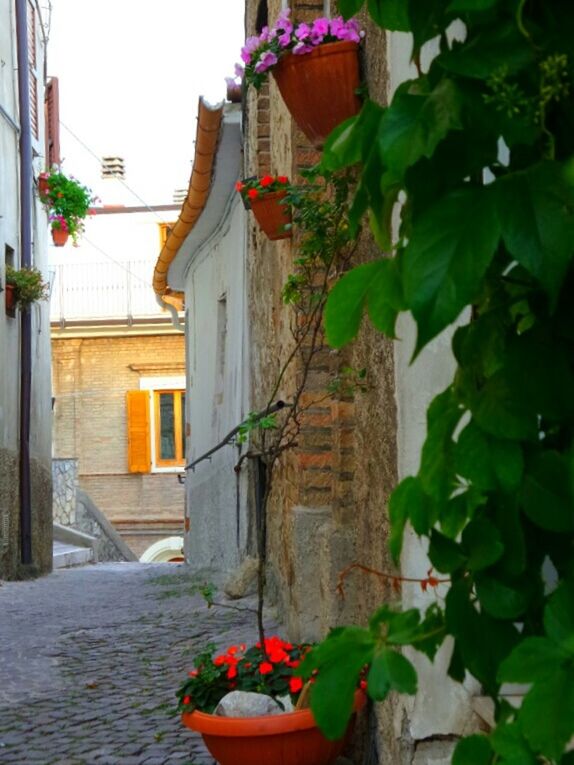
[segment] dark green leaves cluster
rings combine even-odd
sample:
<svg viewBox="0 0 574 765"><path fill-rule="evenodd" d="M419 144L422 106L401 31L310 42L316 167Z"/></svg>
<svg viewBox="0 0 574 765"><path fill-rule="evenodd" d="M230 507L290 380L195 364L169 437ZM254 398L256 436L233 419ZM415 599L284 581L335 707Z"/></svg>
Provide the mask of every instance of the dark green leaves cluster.
<svg viewBox="0 0 574 765"><path fill-rule="evenodd" d="M368 695L376 701L383 701L390 691L411 694L416 693L417 677L412 664L397 649L409 643L432 659L444 635L444 619L438 607L430 607L422 619L417 609L399 612L384 606L371 616L369 628L347 627L333 630L327 639L309 653L300 667L299 674L308 679L316 674L311 696L312 707L315 718L328 738L337 739L343 735L353 708L354 696L361 679L365 679Z"/></svg>
<svg viewBox="0 0 574 765"><path fill-rule="evenodd" d="M452 580L440 618L455 644L448 673L459 682L470 672L495 701L497 726L489 736L472 736L458 745L454 765L512 765L547 762L569 765L574 757L564 753L574 730L574 193L574 6L554 0L340 0L341 11L348 16L366 7L374 21L387 29L413 32L413 61L418 62L421 45L436 37L438 53L427 71L398 88L388 108L367 100L361 113L338 127L326 142L322 163L330 172L356 167L359 181L349 213L350 232L356 237L365 220L385 256L350 270L332 289L324 314L330 344L340 348L357 336L364 314L384 334L394 338L398 313L409 311L417 324L416 353L459 318L452 345L457 367L452 383L430 405L419 473L402 480L390 499L391 552L398 562L406 525L426 540L433 567ZM359 669L369 661L372 697L381 698L392 689L412 693L415 681L391 641L394 615L379 634L357 628L337 632L312 654L319 673L312 706L327 731L332 710L323 693L348 670L348 691L336 728L341 731ZM508 705L501 690L505 682L525 684L525 698L518 710ZM453 38L451 23L460 18L465 33ZM417 647L417 638L406 630L404 643Z"/></svg>

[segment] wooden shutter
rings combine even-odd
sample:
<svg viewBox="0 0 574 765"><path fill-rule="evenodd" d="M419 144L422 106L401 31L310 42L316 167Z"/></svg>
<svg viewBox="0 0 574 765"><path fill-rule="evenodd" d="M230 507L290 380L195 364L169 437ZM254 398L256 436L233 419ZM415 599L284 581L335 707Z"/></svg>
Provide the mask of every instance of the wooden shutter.
<svg viewBox="0 0 574 765"><path fill-rule="evenodd" d="M28 28L28 52L29 74L30 100L31 124L33 134L38 140L39 134L38 88L37 57L36 20L36 12L34 6L29 1L27 6L28 10L27 16Z"/></svg>
<svg viewBox="0 0 574 765"><path fill-rule="evenodd" d="M150 419L150 395L148 390L133 390L127 392L127 421L128 443L128 469L130 473L149 473L151 468Z"/></svg>
<svg viewBox="0 0 574 765"><path fill-rule="evenodd" d="M46 166L49 170L55 166L59 166L61 162L60 153L60 135L59 112L59 83L58 78L51 78L47 84L45 94L45 114L46 136Z"/></svg>

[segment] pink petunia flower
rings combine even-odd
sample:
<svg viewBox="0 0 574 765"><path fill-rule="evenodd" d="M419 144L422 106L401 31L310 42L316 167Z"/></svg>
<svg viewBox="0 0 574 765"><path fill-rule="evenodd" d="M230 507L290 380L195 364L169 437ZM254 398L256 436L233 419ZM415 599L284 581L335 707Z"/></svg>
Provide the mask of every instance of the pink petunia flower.
<svg viewBox="0 0 574 765"><path fill-rule="evenodd" d="M276 64L278 60L277 55L271 51L266 51L261 57L257 63L254 68L256 73L261 73L267 70Z"/></svg>

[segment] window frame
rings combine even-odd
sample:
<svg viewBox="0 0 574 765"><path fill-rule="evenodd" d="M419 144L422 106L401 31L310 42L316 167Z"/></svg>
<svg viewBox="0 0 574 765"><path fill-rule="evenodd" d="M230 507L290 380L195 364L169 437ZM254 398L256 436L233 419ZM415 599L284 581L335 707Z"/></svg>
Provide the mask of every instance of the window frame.
<svg viewBox="0 0 574 765"><path fill-rule="evenodd" d="M153 451L155 459L152 461L152 465L159 468L180 468L185 466L185 427L182 421L182 416L185 412L182 409L182 397L185 397L186 393L185 389L177 388L172 389L154 389L152 399L152 409L155 420L154 425L154 436L155 442ZM160 457L161 451L160 441L161 437L161 419L160 396L171 393L173 397L174 442L176 455L174 459L164 459Z"/></svg>
<svg viewBox="0 0 574 765"><path fill-rule="evenodd" d="M188 420L188 394L185 376L179 375L152 377L140 378L140 390L149 390L150 424L150 434L151 464L150 473L181 473L186 463L188 439L184 429L182 436L185 440L185 449L180 462L158 460L159 448L158 450L159 410L156 417L156 393L178 391L186 395L185 412L185 424Z"/></svg>

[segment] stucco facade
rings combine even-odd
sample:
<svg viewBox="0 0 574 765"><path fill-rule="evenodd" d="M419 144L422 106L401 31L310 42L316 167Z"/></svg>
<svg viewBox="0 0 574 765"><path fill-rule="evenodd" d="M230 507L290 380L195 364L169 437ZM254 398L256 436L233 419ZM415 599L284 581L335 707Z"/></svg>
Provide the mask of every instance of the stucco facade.
<svg viewBox="0 0 574 765"><path fill-rule="evenodd" d="M4 293L0 294L0 579L50 571L52 559L51 501L51 419L50 352L48 308L46 302L34 304L31 309L32 367L30 462L32 564L23 571L21 563L19 472L20 456L20 363L21 315L19 310L14 318L7 316L4 307ZM0 286L4 288L6 263L18 268L21 263L20 151L19 140L21 127L18 102L17 53L14 6L13 0L0 0L0 167ZM32 190L32 260L48 282L47 253L47 219L36 192ZM39 107L37 132L32 130L33 174L35 178L44 168L44 131L43 108ZM44 72L45 44L39 8L33 3L36 62L35 73ZM44 83L43 75L36 81L38 104L43 104ZM26 180L32 188L35 179L31 176Z"/></svg>

